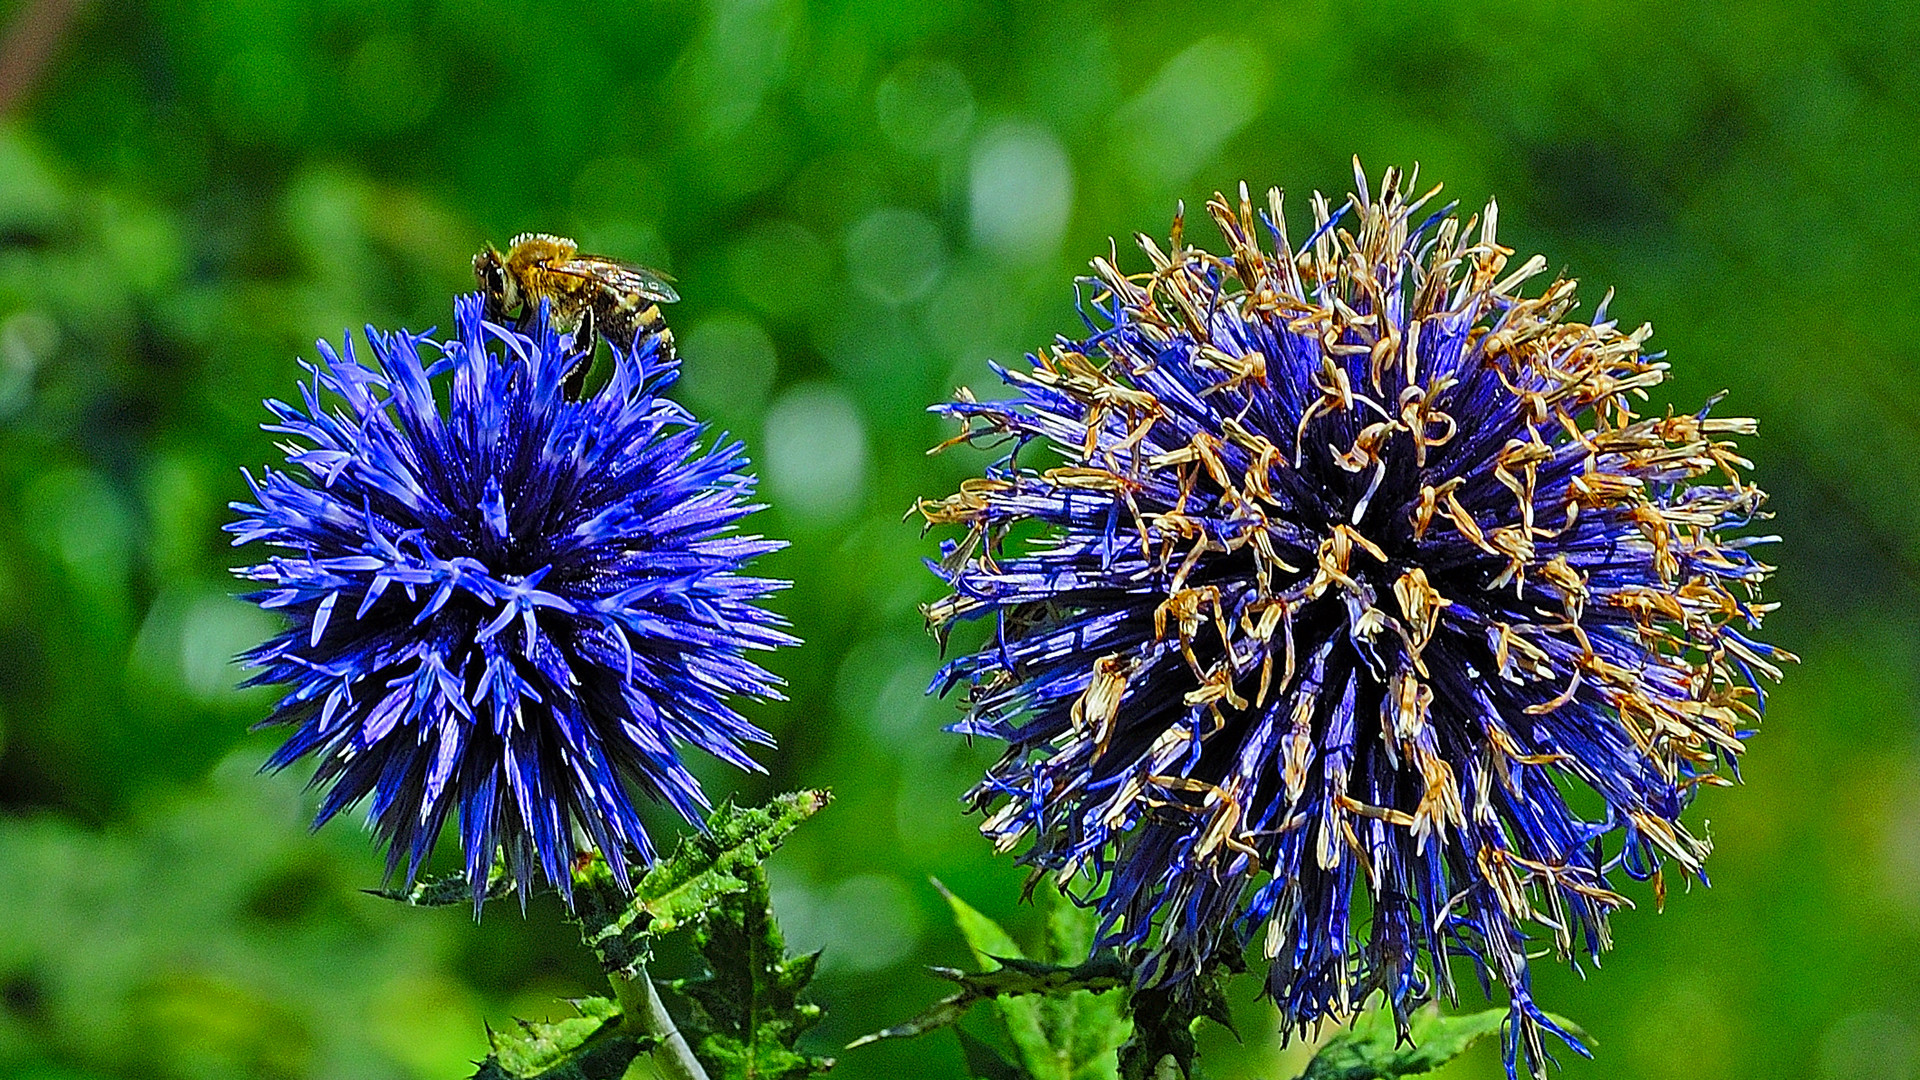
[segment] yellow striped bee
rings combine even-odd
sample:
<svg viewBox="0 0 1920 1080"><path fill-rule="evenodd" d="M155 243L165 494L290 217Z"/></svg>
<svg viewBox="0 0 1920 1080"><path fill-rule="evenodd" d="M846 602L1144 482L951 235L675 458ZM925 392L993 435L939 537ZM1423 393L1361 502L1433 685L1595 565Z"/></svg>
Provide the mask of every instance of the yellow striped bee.
<svg viewBox="0 0 1920 1080"><path fill-rule="evenodd" d="M641 335L658 336L663 353L671 357L673 342L658 305L680 299L666 276L656 270L606 257L579 253L577 244L571 239L543 233L526 233L513 237L505 254L489 243L473 258L474 273L485 299L487 319L504 324L517 313L516 328L526 330L537 316L540 301L545 298L555 330L574 334L575 347L584 349L585 360L569 374L566 385L570 396L578 397L598 336L621 350L632 348Z"/></svg>

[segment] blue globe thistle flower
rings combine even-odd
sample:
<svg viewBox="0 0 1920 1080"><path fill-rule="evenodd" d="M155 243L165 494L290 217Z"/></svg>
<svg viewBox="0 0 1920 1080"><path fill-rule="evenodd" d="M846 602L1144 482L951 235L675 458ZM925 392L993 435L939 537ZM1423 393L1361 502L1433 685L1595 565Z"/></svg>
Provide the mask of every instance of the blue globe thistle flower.
<svg viewBox="0 0 1920 1080"><path fill-rule="evenodd" d="M783 544L733 531L755 507L742 445L722 438L703 448L704 428L662 393L676 376L676 361L657 335L613 351L612 375L597 395L572 401L562 387L579 354L540 314L529 336L484 320L478 295L456 302L457 336L440 343L425 335L365 330L372 366L322 341L299 405L267 401L292 471L249 476L254 502L233 504L235 545L261 541L282 552L235 573L262 586L247 598L287 617L288 630L244 656L259 671L250 682L290 688L266 723L292 729L268 768L315 759L314 785L328 788L314 826L367 799L369 823L388 850L388 876L403 864L410 880L454 813L477 908L497 852L524 894L537 873L571 901L569 864L590 843L626 886L630 852L649 863L655 853L637 811L636 793L664 802L693 822L708 803L676 748L687 743L743 769L758 769L744 745L772 742L728 703L738 695L777 700L779 682L748 655L795 642L756 601L785 583L743 575L742 564Z"/></svg>
<svg viewBox="0 0 1920 1080"><path fill-rule="evenodd" d="M1543 1028L1582 1048L1534 1003L1527 958L1542 939L1575 964L1606 949L1619 874L1664 886L1663 867L1699 878L1709 844L1679 821L1697 788L1727 781L1781 653L1746 636L1767 609L1757 590L1769 571L1732 532L1758 517L1762 501L1729 437L1753 432L1752 420L1633 410L1668 367L1641 349L1651 330L1621 331L1601 303L1590 324L1570 321L1575 283L1563 278L1525 296L1544 259L1510 268L1491 203L1476 227L1444 210L1413 223L1422 205L1390 170L1376 196L1365 185L1337 212L1316 194L1314 233L1298 251L1289 244L1277 189L1258 218L1246 192L1207 204L1228 245L1223 256L1185 245L1177 218L1170 252L1141 237L1152 270L1132 276L1097 258L1090 334L1000 373L1013 398L981 402L965 391L936 410L961 422L959 441L1003 446L1007 453L952 496L920 507L929 524L965 527L933 566L952 592L927 610L942 638L959 621L991 620L989 641L945 666L935 688L969 687L962 733L1004 740L1010 748L971 795L995 844L1062 878L1082 873L1099 885L1105 940L1133 950L1143 984L1190 990L1199 972L1256 942L1289 1035L1350 1015L1379 990L1402 1025L1418 1003L1455 992L1452 957L1508 988L1508 1069L1541 1068Z"/></svg>

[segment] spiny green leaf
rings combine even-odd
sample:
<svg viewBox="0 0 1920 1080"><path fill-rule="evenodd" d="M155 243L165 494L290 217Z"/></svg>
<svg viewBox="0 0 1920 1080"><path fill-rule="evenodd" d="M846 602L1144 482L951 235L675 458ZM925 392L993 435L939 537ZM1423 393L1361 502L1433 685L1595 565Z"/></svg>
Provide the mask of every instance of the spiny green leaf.
<svg viewBox="0 0 1920 1080"><path fill-rule="evenodd" d="M574 915L583 927L584 937L610 972L631 976L650 957L652 940L709 915L724 898L744 892L764 861L796 827L831 801L824 791L803 791L780 795L763 807L740 808L727 801L710 816L704 832L685 837L671 856L659 861L637 882L630 897L619 888L603 859L597 858L576 876Z"/></svg>
<svg viewBox="0 0 1920 1080"><path fill-rule="evenodd" d="M1096 994L1129 984L1133 973L1117 957L1104 953L1072 966L1029 960L1001 926L938 884L976 958L987 970L976 973L934 967L933 973L962 987L912 1020L856 1040L854 1047L883 1039L911 1037L952 1024L980 1001L993 1000L1025 1073L1035 1080L1110 1080L1114 1075L1111 1053L1126 1035L1117 1000L1095 998ZM1049 931L1048 955L1059 955L1053 941L1092 940L1089 928L1065 925Z"/></svg>
<svg viewBox="0 0 1920 1080"><path fill-rule="evenodd" d="M683 1027L702 1062L716 1080L799 1080L828 1070L833 1060L806 1055L793 1048L800 1035L820 1020L821 1008L799 997L812 976L818 954L790 958L771 909L765 872L756 864L742 872L743 890L724 895L695 931L694 944L710 970L706 976L671 984L694 1004L692 1022Z"/></svg>
<svg viewBox="0 0 1920 1080"><path fill-rule="evenodd" d="M983 967L996 966L996 958L1025 958L1025 953L1005 930L996 922L973 907L948 889L937 879L931 879L933 885L947 901L954 915L956 923L973 954L976 963Z"/></svg>
<svg viewBox="0 0 1920 1080"><path fill-rule="evenodd" d="M1041 994L1065 994L1083 991L1098 993L1128 984L1132 972L1112 954L1102 954L1079 966L1061 967L1013 958L1003 958L1004 966L985 972L971 973L944 967L929 968L932 974L960 985L961 991L941 1000L908 1022L861 1037L849 1045L849 1049L888 1039L913 1037L956 1023L972 1006L986 999L1009 1005L1008 999ZM1018 1046L1022 1036L1010 1033Z"/></svg>
<svg viewBox="0 0 1920 1080"><path fill-rule="evenodd" d="M634 1059L650 1047L649 1042L624 1028L617 1004L605 998L589 998L571 1002L581 1015L554 1023L516 1022L516 1029L488 1032L492 1051L474 1075L474 1080L619 1080Z"/></svg>
<svg viewBox="0 0 1920 1080"><path fill-rule="evenodd" d="M1039 890L1041 904L1046 914L1045 926L1046 938L1041 959L1054 963L1074 961L1090 955L1098 929L1098 916L1092 907L1081 906L1049 883Z"/></svg>
<svg viewBox="0 0 1920 1080"><path fill-rule="evenodd" d="M1116 1052L1131 1034L1124 995L1079 992L1024 999L1000 998L995 1004L1003 1011L1018 1005L1032 1005L1051 1057L1049 1070L1028 1065L1037 1080L1053 1075L1061 1080L1118 1080ZM1052 964L1072 963L1090 956L1097 929L1097 915L1050 887L1044 887L1040 897L1047 914L1043 959Z"/></svg>
<svg viewBox="0 0 1920 1080"><path fill-rule="evenodd" d="M1454 1059L1483 1037L1497 1032L1509 1016L1506 1009L1494 1009L1466 1014L1443 1014L1433 1005L1417 1010L1409 1019L1408 1038L1402 1041L1391 1010L1381 1005L1357 1016L1351 1027L1336 1034L1323 1045L1302 1075L1301 1080L1387 1080L1429 1072ZM1578 1026L1556 1016L1553 1021L1578 1035Z"/></svg>
<svg viewBox="0 0 1920 1080"><path fill-rule="evenodd" d="M931 881L946 900L978 966L990 974L1004 963L1025 961L1025 953L1001 926L950 891L937 879ZM1029 1064L1036 1059L1044 1061L1050 1056L1046 1033L1041 1025L1036 1000L1017 998L995 998L995 1012L1021 1060ZM981 996L993 996L983 985L967 989L938 1003L918 1020L950 1013L955 1021ZM951 972L935 971L944 977Z"/></svg>

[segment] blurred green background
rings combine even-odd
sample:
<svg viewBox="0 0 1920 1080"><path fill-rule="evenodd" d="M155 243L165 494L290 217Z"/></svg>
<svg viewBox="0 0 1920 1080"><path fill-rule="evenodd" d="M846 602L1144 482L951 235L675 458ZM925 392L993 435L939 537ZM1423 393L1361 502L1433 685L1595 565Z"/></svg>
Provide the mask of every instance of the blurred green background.
<svg viewBox="0 0 1920 1080"><path fill-rule="evenodd" d="M1751 449L1785 535L1770 637L1801 654L1748 755L1743 789L1708 792L1694 812L1717 841L1713 884L1619 917L1617 949L1590 980L1541 964L1540 996L1596 1036L1600 1061L1566 1060L1566 1077L1908 1078L1920 1074L1920 759L1915 720L1920 477L1915 284L1920 278L1920 5L1369 3L795 0L419 3L265 0L93 4L1 2L0 202L0 1075L29 1079L465 1077L489 1023L562 1014L554 999L592 991L597 974L549 901L485 913L402 911L357 891L378 883L382 860L350 820L309 836L300 776L255 777L271 737L246 733L272 694L236 691L231 655L272 631L272 621L232 599L224 504L244 493L239 470L273 458L260 399L292 392L297 358L348 326L446 326L477 246L538 228L677 274L684 401L748 439L773 505L754 524L793 543L764 568L799 583L777 600L808 644L774 659L793 700L749 711L781 739L764 778L707 770L713 792L830 785L839 798L774 861L778 904L795 947L822 948L820 1051L910 1014L942 992L921 965L964 958L929 874L1017 928L1033 925L1010 861L993 858L955 802L994 752L939 732L952 708L920 696L937 659L916 607L936 594L908 508L979 462L921 453L945 434L923 405L1077 324L1070 281L1091 256L1238 181L1344 194L1356 151L1371 171L1416 162L1470 209L1498 194L1504 240L1582 278L1589 304L1615 284L1622 321L1652 320L1676 370L1664 400L1688 409L1719 388L1763 426ZM1249 1000L1207 1059L1213 1077L1290 1077L1304 1051L1278 1047L1269 1006ZM949 1035L841 1055L844 1078L960 1076L959 1051ZM1493 1077L1498 1056L1485 1046L1445 1076Z"/></svg>

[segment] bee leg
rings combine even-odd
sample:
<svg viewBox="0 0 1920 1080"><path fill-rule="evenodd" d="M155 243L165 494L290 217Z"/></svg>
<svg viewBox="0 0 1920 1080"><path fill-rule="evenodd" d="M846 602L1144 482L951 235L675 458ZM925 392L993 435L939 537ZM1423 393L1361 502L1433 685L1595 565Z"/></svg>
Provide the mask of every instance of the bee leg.
<svg viewBox="0 0 1920 1080"><path fill-rule="evenodd" d="M495 324L522 334L532 334L532 324L537 320L537 308L524 302L519 305L519 315L514 315L501 297L490 294L486 296L484 313L487 319Z"/></svg>
<svg viewBox="0 0 1920 1080"><path fill-rule="evenodd" d="M491 293L484 293L482 318L494 325L519 332L526 332L526 323L530 321L524 313L519 317L513 317L500 297Z"/></svg>
<svg viewBox="0 0 1920 1080"><path fill-rule="evenodd" d="M563 392L568 400L577 401L582 399L586 378L594 362L598 341L595 314L589 306L582 313L580 323L574 334L573 346L579 353L578 360L565 376L563 382Z"/></svg>

